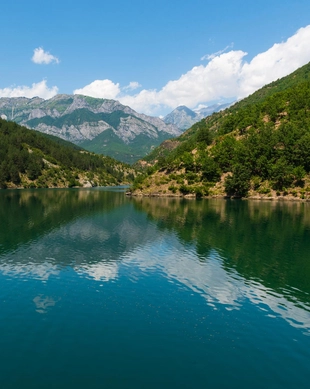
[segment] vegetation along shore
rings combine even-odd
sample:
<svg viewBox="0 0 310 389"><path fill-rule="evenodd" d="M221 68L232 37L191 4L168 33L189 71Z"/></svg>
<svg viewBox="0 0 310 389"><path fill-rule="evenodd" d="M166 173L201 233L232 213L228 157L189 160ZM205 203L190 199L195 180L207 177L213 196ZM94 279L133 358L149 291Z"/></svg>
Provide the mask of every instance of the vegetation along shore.
<svg viewBox="0 0 310 389"><path fill-rule="evenodd" d="M250 96L236 103L228 109L214 114L195 124L177 138L164 142L140 162L144 170L144 174L137 177L131 189L131 195L154 196L217 197L292 200L298 199L306 201L310 199L310 64L307 64L290 75L267 85Z"/></svg>

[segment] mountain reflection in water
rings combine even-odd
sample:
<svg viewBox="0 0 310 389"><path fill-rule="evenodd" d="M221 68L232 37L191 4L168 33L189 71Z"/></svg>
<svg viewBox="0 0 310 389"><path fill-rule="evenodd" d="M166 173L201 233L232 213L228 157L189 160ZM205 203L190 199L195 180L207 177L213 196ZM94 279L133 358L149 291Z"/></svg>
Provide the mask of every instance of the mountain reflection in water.
<svg viewBox="0 0 310 389"><path fill-rule="evenodd" d="M97 188L78 190L44 190L0 191L0 338L1 388L66 389L129 388L167 389L173 387L181 389L202 388L260 389L264 387L309 389L310 330L310 215L308 203L290 203L211 200L194 201L178 199L140 198L127 198L122 190Z"/></svg>
<svg viewBox="0 0 310 389"><path fill-rule="evenodd" d="M248 301L256 305L268 315L273 314L284 319L294 327L301 328L310 334L310 238L310 209L308 204L302 203L257 202L213 200L191 201L176 199L127 199L122 192L110 192L102 190L14 191L1 193L0 213L2 222L0 238L0 272L5 276L46 281L51 277L58 276L69 267L80 277L88 277L96 281L105 282L117 280L120 274L131 274L136 268L145 273L157 272L167 279L174 281L203 296L208 305L216 309L219 303L229 309L242 309L243 304Z"/></svg>

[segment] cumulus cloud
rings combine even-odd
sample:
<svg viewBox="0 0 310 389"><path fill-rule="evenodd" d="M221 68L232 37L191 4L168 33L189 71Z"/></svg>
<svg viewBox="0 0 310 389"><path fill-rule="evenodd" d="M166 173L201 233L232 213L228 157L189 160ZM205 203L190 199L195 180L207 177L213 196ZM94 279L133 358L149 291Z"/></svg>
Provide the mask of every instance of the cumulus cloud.
<svg viewBox="0 0 310 389"><path fill-rule="evenodd" d="M32 61L37 64L49 64L53 62L58 64L60 62L58 58L46 51L41 47L34 49L34 53L32 57Z"/></svg>
<svg viewBox="0 0 310 389"><path fill-rule="evenodd" d="M37 83L33 83L31 87L27 86L14 86L0 89L0 97L26 97L30 98L38 96L44 99L48 99L54 97L58 92L58 88L55 86L48 88L46 80L42 80L41 82Z"/></svg>
<svg viewBox="0 0 310 389"><path fill-rule="evenodd" d="M205 66L201 65L195 67L185 74L181 76L178 80L170 81L160 90L149 90L143 89L139 93L132 95L125 92L141 86L138 82L131 82L127 87L121 88L119 84L115 84L110 80L97 80L82 88L74 90L74 94L81 94L101 98L116 99L140 112L151 114L160 114L163 108L174 108L179 105L185 105L193 107L200 103L217 99L222 96L235 98L238 84L238 79L241 72L242 58L247 54L241 51L230 51L214 58Z"/></svg>
<svg viewBox="0 0 310 389"><path fill-rule="evenodd" d="M193 109L199 105L225 98L233 100L247 96L266 84L287 75L310 61L310 25L300 29L291 37L284 42L275 44L268 50L255 56L250 62L246 61L247 52L240 50L234 50L226 51L232 47L231 45L216 53L202 57L202 60L208 59L207 64L194 67L179 78L169 82L159 90L150 90L144 89L134 95L127 93L140 84L133 82L123 88L109 80L98 80L73 92L98 97L116 99L140 112L157 115L181 105L185 105Z"/></svg>
<svg viewBox="0 0 310 389"><path fill-rule="evenodd" d="M310 25L300 29L291 37L285 42L275 44L268 50L255 56L250 63L243 63L242 70L240 77L240 87L237 94L238 97L245 97L266 84L285 76L289 74L298 68L310 61L310 48L309 44L310 38Z"/></svg>
<svg viewBox="0 0 310 389"><path fill-rule="evenodd" d="M90 84L82 88L74 90L73 94L78 94L90 96L95 98L99 98L116 99L120 92L120 87L118 83L116 84L111 81L112 80L105 79L103 80L96 80Z"/></svg>
<svg viewBox="0 0 310 389"><path fill-rule="evenodd" d="M219 99L223 97L234 99L238 88L238 82L242 69L242 61L246 53L242 51L230 51L230 52L222 54L212 59L206 66L202 65L193 68L177 80L169 81L160 91L152 90L143 90L139 93L133 96L119 96L119 100L123 103L130 106L135 109L149 114L156 113L165 107L172 109L180 105L185 105L191 108L205 102Z"/></svg>

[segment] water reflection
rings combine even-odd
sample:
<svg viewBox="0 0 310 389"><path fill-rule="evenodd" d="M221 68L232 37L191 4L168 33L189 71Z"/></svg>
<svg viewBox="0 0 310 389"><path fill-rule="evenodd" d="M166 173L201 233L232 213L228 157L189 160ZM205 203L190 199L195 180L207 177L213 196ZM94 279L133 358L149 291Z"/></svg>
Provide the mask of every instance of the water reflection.
<svg viewBox="0 0 310 389"><path fill-rule="evenodd" d="M118 281L122 275L136 282L141 274L151 277L153 273L160 274L171 281L201 295L213 310L222 305L228 310L242 309L247 303L255 304L264 314L282 318L292 326L310 332L310 235L310 204L298 203L250 202L214 200L198 201L187 201L176 199L127 199L123 193L111 193L98 190L64 191L16 191L1 193L0 213L3 221L0 236L0 271L3 276L14 278L32 279L45 282L56 277L61 277L64 270L70 268L76 276L102 282ZM38 311L43 314L57 302L51 298L40 295L33 300Z"/></svg>
<svg viewBox="0 0 310 389"><path fill-rule="evenodd" d="M277 316L282 317L294 327L301 327L310 331L310 221L310 205L303 203L253 202L212 200L197 202L179 200L142 198L134 200L137 209L147 212L149 220L155 222L160 231L171 232L177 236L177 242L170 243L170 247L182 246L175 252L171 252L169 256L155 255L159 251L155 245L147 255L137 253L127 259L135 261L144 269L148 266L152 269L155 264L171 279L175 279L193 290L202 294L210 305L224 304L227 309L238 309L243 306L245 301L249 301L263 310L267 307Z"/></svg>
<svg viewBox="0 0 310 389"><path fill-rule="evenodd" d="M39 238L48 233L79 218L94 215L101 212L108 212L123 205L126 199L122 192L118 192L113 193L98 189L86 190L67 190L57 189L55 190L22 190L0 191L0 254L16 248L21 244L27 243ZM84 230L80 233L87 234L91 234L95 232Z"/></svg>
<svg viewBox="0 0 310 389"><path fill-rule="evenodd" d="M113 280L117 279L118 276L119 266L116 262L98 262L100 263L91 264L87 264L83 263L80 267L75 267L76 272L81 275L86 276L88 276L97 281L107 282Z"/></svg>
<svg viewBox="0 0 310 389"><path fill-rule="evenodd" d="M241 309L246 302L250 302L269 315L271 310L276 317L281 317L294 327L304 329L309 336L310 334L310 302L304 303L295 298L292 302L292 296L289 292L289 299L284 295L273 290L254 280L248 280L244 278L234 269L227 270L223 259L216 250L212 251L206 259L204 263L199 262L197 256L194 261L194 256L195 248L188 248L185 254L177 242L170 241L171 247L170 251L166 256L158 255L157 246L149 247L147 252L136 251L123 259L123 263L130 267L134 265L140 267L145 273L156 268L160 270L165 277L182 284L193 291L202 295L206 300L208 305L215 309L220 305L224 305L227 310Z"/></svg>
<svg viewBox="0 0 310 389"><path fill-rule="evenodd" d="M199 258L203 263L211 250L215 249L220 252L227 270L235 269L245 278L261 280L267 286L282 292L288 286L310 293L310 203L289 203L249 201L234 201L212 200L196 202L190 201L169 201L169 199L145 199L135 200L136 208L147 212L149 220L156 223L158 229L162 231L170 231L176 234L183 245L190 243L194 244Z"/></svg>
<svg viewBox="0 0 310 389"><path fill-rule="evenodd" d="M33 301L36 307L36 312L40 313L41 314L46 314L47 312L50 308L55 306L55 304L60 300L56 300L51 297L41 295L34 297Z"/></svg>
<svg viewBox="0 0 310 389"><path fill-rule="evenodd" d="M5 276L16 278L18 277L21 278L34 279L42 281L46 281L52 276L56 276L60 274L60 270L59 266L55 264L48 258L43 259L39 262L34 260L30 257L26 258L22 255L20 260L17 258L11 259L11 257L7 258L2 258L0 264L0 272Z"/></svg>

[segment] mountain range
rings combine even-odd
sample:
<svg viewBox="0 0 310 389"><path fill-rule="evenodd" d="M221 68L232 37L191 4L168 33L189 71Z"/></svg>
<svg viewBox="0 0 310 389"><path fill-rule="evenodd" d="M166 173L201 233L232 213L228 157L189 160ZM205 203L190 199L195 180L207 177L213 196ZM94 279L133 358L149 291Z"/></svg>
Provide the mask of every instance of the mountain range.
<svg viewBox="0 0 310 389"><path fill-rule="evenodd" d="M230 106L233 103L226 103L224 104L218 103L213 105L195 110L192 110L185 106L180 106L175 109L170 113L163 118L163 121L167 124L173 124L177 126L181 130L185 130L189 128L194 124L199 121L215 112L218 112Z"/></svg>
<svg viewBox="0 0 310 389"><path fill-rule="evenodd" d="M0 98L0 118L11 120L28 128L37 130L43 133L56 136L80 146L90 151L110 156L123 162L132 163L143 157L165 140L180 135L182 131L175 124L167 124L159 118L138 113L129 107L113 100L93 98L80 95L57 95L47 100L37 97L31 99L23 97L13 98Z"/></svg>

